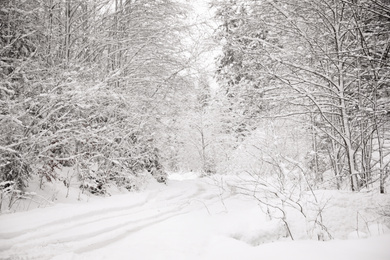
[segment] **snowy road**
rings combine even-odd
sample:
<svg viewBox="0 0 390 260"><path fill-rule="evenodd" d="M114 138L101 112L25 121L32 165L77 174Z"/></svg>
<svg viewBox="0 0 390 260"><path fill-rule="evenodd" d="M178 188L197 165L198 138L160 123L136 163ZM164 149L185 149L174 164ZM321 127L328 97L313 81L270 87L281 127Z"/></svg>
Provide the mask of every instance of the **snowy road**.
<svg viewBox="0 0 390 260"><path fill-rule="evenodd" d="M186 189L166 189L166 187L160 187L153 191L136 194L121 195L89 203L85 205L58 205L52 208L33 210L31 214L19 213L12 215L1 216L0 233L0 256L4 258L17 256L38 259L50 258L71 252L77 257L92 251L106 247L134 234L157 224L187 213L192 209L199 208L190 205L198 200L202 201L206 199L209 204L219 195L210 193L206 194L202 184L197 184Z"/></svg>
<svg viewBox="0 0 390 260"><path fill-rule="evenodd" d="M60 204L47 208L0 216L0 259L261 259L300 259L390 259L390 252L387 247L390 243L390 236L384 236L364 240L319 242L309 241L269 243L255 246L256 241L270 242L280 237L280 227L278 223L266 220L260 213L255 202L226 194L222 195L218 187L199 179L198 180L170 181L168 186L154 183L147 191L96 199L87 203L71 204Z"/></svg>

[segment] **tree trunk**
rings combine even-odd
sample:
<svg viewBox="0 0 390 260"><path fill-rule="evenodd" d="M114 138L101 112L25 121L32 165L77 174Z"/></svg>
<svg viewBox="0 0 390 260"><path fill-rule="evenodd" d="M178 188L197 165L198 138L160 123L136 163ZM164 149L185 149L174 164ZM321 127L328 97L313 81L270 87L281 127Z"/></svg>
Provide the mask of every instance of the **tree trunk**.
<svg viewBox="0 0 390 260"><path fill-rule="evenodd" d="M344 95L344 86L343 77L344 76L340 75L340 100L342 123L343 127L344 137L343 136L345 146L345 150L347 157L349 173L351 184L351 190L354 191L359 191L358 181L357 174L354 163L354 152L351 141L352 140L350 127L346 110L346 107Z"/></svg>
<svg viewBox="0 0 390 260"><path fill-rule="evenodd" d="M344 64L345 60L345 56L343 53L343 38L341 28L343 20L344 10L345 5L336 1L335 12L335 23L334 27L335 47L335 51L337 55L337 67L338 87L338 95L340 108L341 120L342 127L341 128L342 138L344 142L346 155L347 157L348 167L352 191L358 191L359 189L357 175L354 162L354 151L352 145L352 133L350 128L350 124L348 116L345 92Z"/></svg>
<svg viewBox="0 0 390 260"><path fill-rule="evenodd" d="M315 123L313 114L312 113L310 114L311 118L311 122L312 126L311 128L312 136L312 148L314 152L314 167L315 177L318 181L323 182L323 175L319 173L318 151L317 138L317 134L315 129L314 126Z"/></svg>
<svg viewBox="0 0 390 260"><path fill-rule="evenodd" d="M71 0L66 0L65 7L65 51L64 49L65 66L67 67L69 63L70 57L70 52L71 32Z"/></svg>

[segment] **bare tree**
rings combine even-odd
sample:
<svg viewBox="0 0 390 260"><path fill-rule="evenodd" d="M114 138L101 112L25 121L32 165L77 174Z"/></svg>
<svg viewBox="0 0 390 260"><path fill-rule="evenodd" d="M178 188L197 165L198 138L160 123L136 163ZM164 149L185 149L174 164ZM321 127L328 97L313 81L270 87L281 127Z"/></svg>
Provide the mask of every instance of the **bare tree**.
<svg viewBox="0 0 390 260"><path fill-rule="evenodd" d="M220 29L220 36L225 42L224 51L219 63L220 69L219 73L220 81L228 89L237 88L235 96L240 95L246 104L251 104L247 96L252 96L250 91L260 94L255 105L249 105L249 111L256 111L257 117L299 117L310 123L313 136L320 134L327 142L329 156L337 178L341 177L345 170L352 190L358 191L367 180L360 166L363 162L367 177L375 162L372 157L374 145L383 151L383 133L375 145L371 142L377 129L383 129L384 120L383 113L378 112L377 105L387 111L383 104L384 97L378 91L387 85L389 63L387 58L388 48L388 35L384 31L386 12L386 5L363 1L359 2L339 1L268 1L245 2L218 3L221 10L218 14L224 24ZM270 104L278 104L277 109L271 109ZM357 156L358 151L364 154L363 159ZM259 104L268 104L259 110ZM375 127L377 121L382 127ZM249 92L246 86L252 86Z"/></svg>

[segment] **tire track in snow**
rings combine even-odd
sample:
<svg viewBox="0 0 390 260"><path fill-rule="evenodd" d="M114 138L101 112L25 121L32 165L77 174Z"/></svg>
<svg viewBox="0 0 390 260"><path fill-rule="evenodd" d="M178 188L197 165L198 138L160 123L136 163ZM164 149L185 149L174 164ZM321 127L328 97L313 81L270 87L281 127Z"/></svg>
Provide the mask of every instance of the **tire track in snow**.
<svg viewBox="0 0 390 260"><path fill-rule="evenodd" d="M123 239L130 235L130 234L135 233L144 229L152 226L165 221L174 217L188 213L189 212L177 212L176 214L172 214L168 216L156 220L130 229L128 229L124 232L110 239L91 244L85 247L80 248L74 251L77 254L81 254L89 252L103 247L108 246L113 243Z"/></svg>
<svg viewBox="0 0 390 260"><path fill-rule="evenodd" d="M53 234L57 235L62 232L67 231L74 229L85 227L85 225L96 224L109 220L116 221L117 224L121 217L122 218L135 215L143 212L149 209L143 209L136 211L125 211L127 212L111 216L101 217L100 218L91 220L87 219L80 222L72 223L73 222L67 223L61 223L56 226L47 228L45 225L41 231L39 228L33 232L30 232L14 238L8 240L8 245L6 244L0 245L0 251L8 250L16 243L20 244L21 243L31 241L38 239L42 239L44 237L49 237L53 235ZM133 221L136 222L138 221ZM111 227L114 228L116 227Z"/></svg>
<svg viewBox="0 0 390 260"><path fill-rule="evenodd" d="M89 211L89 212L69 217L70 218L56 220L48 223L43 224L30 228L22 230L15 232L4 233L0 233L0 240L4 240L13 239L20 236L24 236L27 234L32 233L36 231L39 232L55 226L62 225L62 229L64 229L63 225L73 222L84 221L77 225L82 225L91 221L91 220L87 220L91 217L94 218L104 215L109 215L117 212L120 214L112 215L105 218L114 218L123 215L121 212L130 210L141 207L147 204L151 200L156 198L162 191L157 191L149 194L140 202L127 206L114 207L96 210ZM166 197L167 201L183 196L182 194L178 193ZM198 190L187 196L190 198L198 195L199 191ZM105 217L102 217L92 221L99 221ZM0 244L0 251L2 251L2 247ZM175 197L176 194L179 197Z"/></svg>
<svg viewBox="0 0 390 260"><path fill-rule="evenodd" d="M92 217L103 215L112 214L112 212L119 212L128 210L145 205L147 202L147 198L141 202L132 205L126 206L108 208L97 210L90 211L82 214L69 217L70 218L56 220L48 223L43 224L30 228L22 230L15 232L4 233L0 233L0 239L12 239L35 231L39 231L41 229L45 229L49 228L53 226L65 224L71 222L75 222Z"/></svg>
<svg viewBox="0 0 390 260"><path fill-rule="evenodd" d="M72 235L60 238L58 238L58 234L53 234L53 237L48 236L43 238L39 241L29 240L24 243L20 243L18 242L16 247L0 255L0 260L3 254L11 258L14 256L11 254L17 250L19 256L21 252L25 256L31 256L33 251L38 247L46 248L65 247L70 244L71 251L73 251L82 245L83 248L78 250L85 250L95 244L108 245L108 244L119 240L125 237L123 233L130 234L137 231L179 215L185 214L187 212L182 212L184 206L181 207L176 207L169 210L145 217L140 215L138 220L131 220L111 226L105 226L101 229L79 235ZM37 256L33 256L39 259L46 255L39 255ZM65 252L56 252L59 253L67 253ZM120 231L124 229L125 231Z"/></svg>
<svg viewBox="0 0 390 260"><path fill-rule="evenodd" d="M43 224L17 232L0 234L0 238L5 238L6 245L0 246L0 258L5 255L10 256L18 256L22 255L30 257L37 248L42 248L38 253L37 259L45 258L52 249L58 253L62 254L67 252L76 251L79 255L116 242L124 238L145 228L152 226L179 215L186 214L183 209L189 207L194 207L191 202L201 200L205 200L206 204L215 203L214 199L219 196L215 191L210 192L206 189L205 185L197 183L193 186L191 182L191 186L183 192L182 188L177 190L173 189L165 189L152 192L140 200L142 201L123 207L114 207L94 210L65 219L60 219ZM76 230L77 235L61 234L63 232L71 232L71 230ZM157 209L163 210L156 214ZM131 220L125 220L130 216Z"/></svg>
<svg viewBox="0 0 390 260"><path fill-rule="evenodd" d="M168 193L170 196L164 196L165 190L156 192L150 194L141 202L125 207L116 207L105 209L95 210L66 219L61 219L31 228L16 232L0 234L2 239L9 243L0 246L0 251L13 251L12 249L15 244L17 245L16 249L21 246L26 247L37 245L37 243L51 245L49 244L67 243L75 241L85 240L108 233L112 233L129 225L136 225L146 220L152 220L170 213L177 213L184 208L188 206L188 202L205 192L203 185L196 185L195 190L190 188L189 192L182 192ZM174 209L158 213L150 216L150 213L138 220L132 220L109 226L98 230L94 229L94 232L87 232L81 235L75 236L70 236L58 239L58 234L62 232L83 227L84 225L97 224L106 221L112 220L117 222L118 218L123 218L132 215L136 215L151 209L149 208L144 208L150 200L158 198L153 204L159 203L163 201L175 205ZM134 208L141 208L141 210L133 211ZM177 203L181 203L181 206L177 207ZM52 236L57 237L57 238L49 238ZM117 214L112 215L112 211ZM133 231L138 228L132 228ZM147 226L147 224L141 227Z"/></svg>

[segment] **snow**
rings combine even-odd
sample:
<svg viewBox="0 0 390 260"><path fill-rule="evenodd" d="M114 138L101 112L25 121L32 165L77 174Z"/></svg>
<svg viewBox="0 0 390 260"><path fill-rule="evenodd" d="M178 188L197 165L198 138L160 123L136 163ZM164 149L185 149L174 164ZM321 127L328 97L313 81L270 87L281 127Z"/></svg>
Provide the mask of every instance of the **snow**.
<svg viewBox="0 0 390 260"><path fill-rule="evenodd" d="M170 180L179 180L179 181L183 180L196 179L200 177L199 173L194 172L190 171L192 172L188 172L168 173L168 176Z"/></svg>
<svg viewBox="0 0 390 260"><path fill-rule="evenodd" d="M271 219L260 208L256 201L249 197L232 192L215 181L222 178L199 178L196 173L187 173L179 174L171 173L167 186L153 181L143 191L114 195L106 198L92 197L87 201L68 203L57 203L50 207L33 209L28 211L0 215L0 259L166 259L309 259L356 260L365 259L386 260L390 259L390 235L388 226L372 212L375 205L389 202L389 196L332 191L316 191L318 197L328 203L324 211L324 221L335 239L327 241L316 241L302 235L299 240L291 241L281 221L275 218ZM303 220L288 211L292 227L304 235L308 228ZM357 225L357 211L360 217Z"/></svg>

